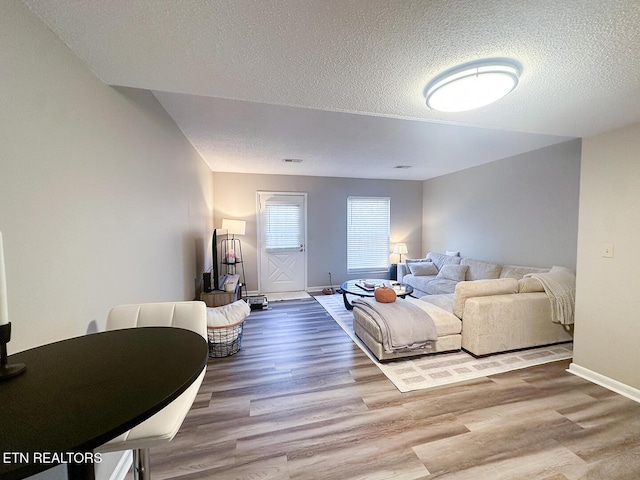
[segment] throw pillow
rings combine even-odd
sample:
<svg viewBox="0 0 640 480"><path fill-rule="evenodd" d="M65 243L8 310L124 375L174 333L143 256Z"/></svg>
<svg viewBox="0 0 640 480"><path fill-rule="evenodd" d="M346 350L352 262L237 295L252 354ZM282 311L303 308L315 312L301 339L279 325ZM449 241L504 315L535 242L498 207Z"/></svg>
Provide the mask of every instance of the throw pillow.
<svg viewBox="0 0 640 480"><path fill-rule="evenodd" d="M466 265L444 265L438 273L437 277L446 279L454 281L463 281L465 278L466 272L468 268Z"/></svg>
<svg viewBox="0 0 640 480"><path fill-rule="evenodd" d="M451 256L439 253L433 252L429 252L427 255L427 259L431 260L435 264L438 269L441 269L443 265L456 264L461 264L461 257Z"/></svg>
<svg viewBox="0 0 640 480"><path fill-rule="evenodd" d="M444 253L448 256L460 256L460 252L458 251L447 251Z"/></svg>
<svg viewBox="0 0 640 480"><path fill-rule="evenodd" d="M412 274L416 276L438 275L437 267L431 262L417 262L408 264L409 269Z"/></svg>

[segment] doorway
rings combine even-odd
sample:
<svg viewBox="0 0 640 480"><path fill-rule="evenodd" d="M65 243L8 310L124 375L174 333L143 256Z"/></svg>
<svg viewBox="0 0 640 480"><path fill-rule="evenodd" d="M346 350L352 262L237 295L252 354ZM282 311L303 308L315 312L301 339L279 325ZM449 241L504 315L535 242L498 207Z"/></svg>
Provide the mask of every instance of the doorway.
<svg viewBox="0 0 640 480"><path fill-rule="evenodd" d="M286 192L258 192L257 196L258 228L258 287L260 294L299 291L305 291L307 286L306 221L306 193Z"/></svg>

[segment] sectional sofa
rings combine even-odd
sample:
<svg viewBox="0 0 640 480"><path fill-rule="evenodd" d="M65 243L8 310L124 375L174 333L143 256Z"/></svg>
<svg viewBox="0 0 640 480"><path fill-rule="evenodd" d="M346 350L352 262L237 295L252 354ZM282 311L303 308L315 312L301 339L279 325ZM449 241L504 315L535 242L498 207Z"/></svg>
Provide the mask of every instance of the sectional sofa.
<svg viewBox="0 0 640 480"><path fill-rule="evenodd" d="M430 304L429 311L437 310L438 322L444 322L448 325L456 325L456 321L460 322L461 348L476 356L571 341L573 337L573 326L556 323L550 298L541 282L536 278L526 276L530 274L548 273L549 269L511 265L505 265L431 252L425 258L409 260L398 266L398 280L414 287L414 297L419 297L419 301ZM386 360L409 355L407 352L390 353L381 351L378 339L383 337L371 320L360 312L354 312L354 331L379 358ZM438 346L439 339L430 351L434 352L451 350L454 345L448 337L446 345ZM446 334L453 334L449 329Z"/></svg>

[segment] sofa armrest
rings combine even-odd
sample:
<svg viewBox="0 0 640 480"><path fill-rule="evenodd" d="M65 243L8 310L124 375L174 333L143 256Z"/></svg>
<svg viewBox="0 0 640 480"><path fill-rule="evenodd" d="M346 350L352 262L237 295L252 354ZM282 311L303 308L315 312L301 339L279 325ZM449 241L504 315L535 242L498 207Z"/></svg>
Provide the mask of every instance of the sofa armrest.
<svg viewBox="0 0 640 480"><path fill-rule="evenodd" d="M463 319L465 306L467 299L477 297L507 294L514 294L518 292L518 281L512 278L504 278L500 279L492 279L469 281L462 281L457 284L455 288L454 297L453 312L458 318Z"/></svg>
<svg viewBox="0 0 640 480"><path fill-rule="evenodd" d="M398 281L402 283L402 280L404 276L410 273L406 263L398 263L397 266L397 281Z"/></svg>
<svg viewBox="0 0 640 480"><path fill-rule="evenodd" d="M563 325L551 322L551 308L548 296L543 292L498 295L470 298L466 302L462 333L462 348L477 356L500 352L558 343L572 340L572 330L567 330Z"/></svg>

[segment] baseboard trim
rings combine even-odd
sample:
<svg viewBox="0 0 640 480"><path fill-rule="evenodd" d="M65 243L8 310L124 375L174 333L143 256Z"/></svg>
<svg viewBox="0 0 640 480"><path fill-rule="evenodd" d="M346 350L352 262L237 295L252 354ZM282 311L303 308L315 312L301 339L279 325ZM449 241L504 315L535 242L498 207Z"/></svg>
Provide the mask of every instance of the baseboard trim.
<svg viewBox="0 0 640 480"><path fill-rule="evenodd" d="M133 454L132 450L126 450L122 455L116 467L109 478L109 480L125 480L126 476L131 468L133 463Z"/></svg>
<svg viewBox="0 0 640 480"><path fill-rule="evenodd" d="M585 379L591 382L601 386L637 402L640 403L640 389L637 389L605 376L581 366L574 363L571 363L567 371L570 373Z"/></svg>

